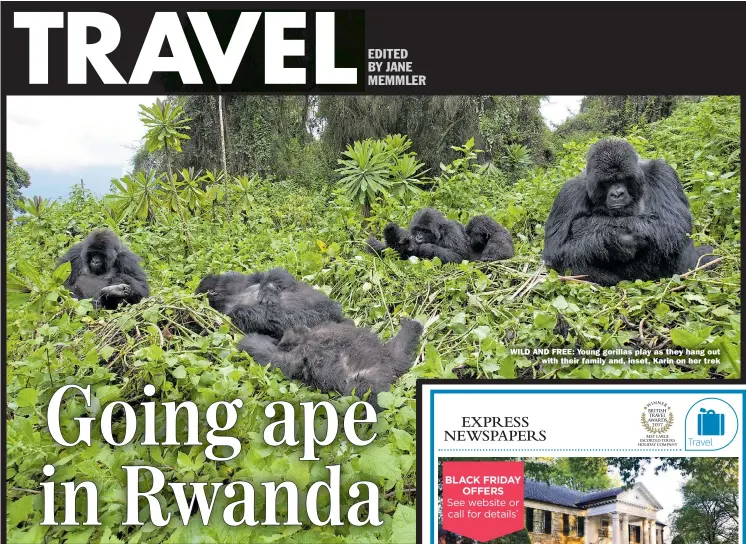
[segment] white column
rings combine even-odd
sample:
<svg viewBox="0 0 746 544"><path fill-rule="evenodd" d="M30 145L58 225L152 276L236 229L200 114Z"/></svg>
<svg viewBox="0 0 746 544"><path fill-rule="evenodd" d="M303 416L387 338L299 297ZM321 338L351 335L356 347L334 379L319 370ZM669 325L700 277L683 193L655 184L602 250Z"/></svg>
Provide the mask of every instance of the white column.
<svg viewBox="0 0 746 544"><path fill-rule="evenodd" d="M621 530L622 534L622 544L629 544L629 516L625 513L621 513L622 526Z"/></svg>
<svg viewBox="0 0 746 544"><path fill-rule="evenodd" d="M656 544L655 534L655 530L656 526L655 520L648 520L649 528L649 543L652 544Z"/></svg>
<svg viewBox="0 0 746 544"><path fill-rule="evenodd" d="M647 519L642 519L641 524L641 533L642 543L645 544L653 544L649 542L648 521Z"/></svg>
<svg viewBox="0 0 746 544"><path fill-rule="evenodd" d="M612 544L620 544L619 514L616 512L612 512Z"/></svg>
<svg viewBox="0 0 746 544"><path fill-rule="evenodd" d="M596 517L587 516L585 524L585 531L584 544L590 544L596 541L597 537L598 529L596 525Z"/></svg>

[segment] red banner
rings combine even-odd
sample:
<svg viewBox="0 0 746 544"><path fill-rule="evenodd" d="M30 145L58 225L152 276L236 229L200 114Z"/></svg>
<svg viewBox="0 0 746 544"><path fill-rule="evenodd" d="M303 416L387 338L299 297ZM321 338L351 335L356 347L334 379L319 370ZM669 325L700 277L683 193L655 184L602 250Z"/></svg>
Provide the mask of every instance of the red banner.
<svg viewBox="0 0 746 544"><path fill-rule="evenodd" d="M522 530L524 526L524 462L476 461L452 461L442 463L442 525L444 530L484 542Z"/></svg>

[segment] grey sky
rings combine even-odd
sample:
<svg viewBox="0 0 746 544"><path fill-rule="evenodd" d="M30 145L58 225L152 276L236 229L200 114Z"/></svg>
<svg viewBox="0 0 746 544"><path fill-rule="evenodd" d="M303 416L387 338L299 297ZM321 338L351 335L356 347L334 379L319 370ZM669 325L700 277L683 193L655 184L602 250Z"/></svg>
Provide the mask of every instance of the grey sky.
<svg viewBox="0 0 746 544"><path fill-rule="evenodd" d="M108 191L110 178L121 176L129 170L133 149L139 142L145 131L138 117L139 104L150 104L155 101L156 96L23 96L9 96L7 105L7 147L20 165L29 171L32 177L32 185L24 194L55 198L67 195L71 185L83 179L87 187L101 195ZM541 113L549 125L556 124L578 109L581 96L552 96L541 105Z"/></svg>

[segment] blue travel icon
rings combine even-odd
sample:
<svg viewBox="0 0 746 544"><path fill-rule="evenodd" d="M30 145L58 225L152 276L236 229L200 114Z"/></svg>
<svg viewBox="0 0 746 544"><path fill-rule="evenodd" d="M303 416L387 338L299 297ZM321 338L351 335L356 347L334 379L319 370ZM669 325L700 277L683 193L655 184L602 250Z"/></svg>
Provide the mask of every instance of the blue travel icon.
<svg viewBox="0 0 746 544"><path fill-rule="evenodd" d="M703 436L721 436L725 434L724 423L724 414L719 414L712 410L707 410L704 408L700 408L698 416L698 435Z"/></svg>

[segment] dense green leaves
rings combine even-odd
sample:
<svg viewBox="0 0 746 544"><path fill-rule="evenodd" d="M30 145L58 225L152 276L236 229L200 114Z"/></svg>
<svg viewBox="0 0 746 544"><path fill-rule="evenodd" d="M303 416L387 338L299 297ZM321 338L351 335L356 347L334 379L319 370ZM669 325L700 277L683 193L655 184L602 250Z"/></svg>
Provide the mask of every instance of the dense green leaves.
<svg viewBox="0 0 746 544"><path fill-rule="evenodd" d="M183 131L191 129L187 124L191 119L183 117L184 113L183 107L168 100L157 99L155 103L150 106L140 105L140 116L141 120L148 130L145 136L145 141L147 148L150 153L164 148L171 149L177 152L181 152L181 141L191 138Z"/></svg>
<svg viewBox="0 0 746 544"><path fill-rule="evenodd" d="M6 152L6 199L5 203L6 209L7 219L10 220L14 211L20 211L18 201L21 197L21 190L30 186L31 180L29 173L23 168L16 163L12 153Z"/></svg>

